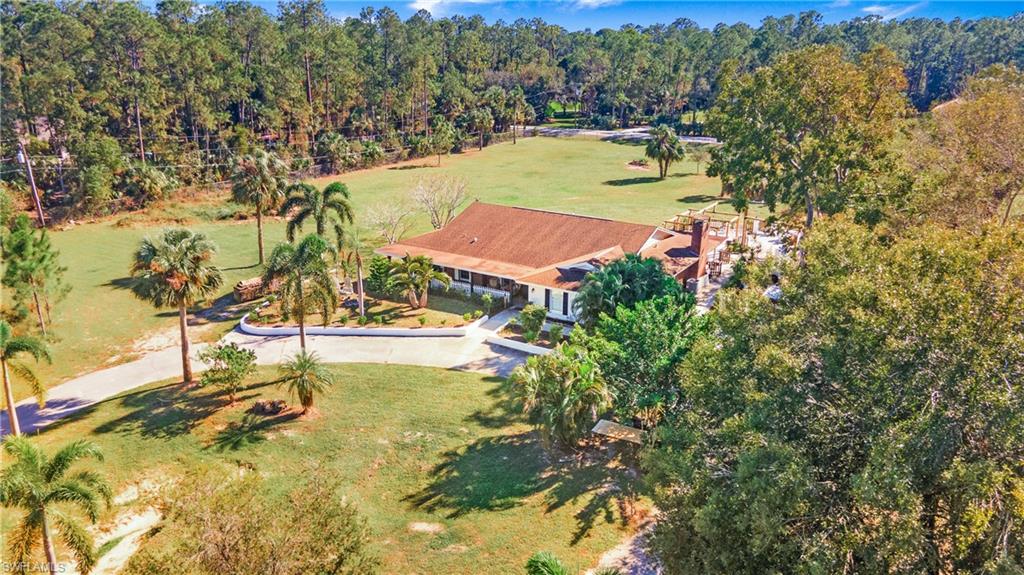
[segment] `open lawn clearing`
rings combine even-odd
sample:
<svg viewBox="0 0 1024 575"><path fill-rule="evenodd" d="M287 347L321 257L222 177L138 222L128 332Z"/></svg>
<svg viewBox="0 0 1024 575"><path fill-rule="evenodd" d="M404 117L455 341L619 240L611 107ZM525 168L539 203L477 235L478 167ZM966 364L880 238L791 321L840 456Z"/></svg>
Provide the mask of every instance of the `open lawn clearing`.
<svg viewBox="0 0 1024 575"><path fill-rule="evenodd" d="M86 464L102 471L118 492L156 477L166 482L196 467L211 466L230 476L242 468L258 471L283 490L291 486L307 461L315 461L337 475L348 487L347 495L368 519L387 573L518 573L526 559L536 550L550 550L574 565L587 568L628 534L619 522L615 493L617 480L627 481L625 471L603 459L554 461L541 446L537 435L507 400L503 380L474 374L418 367L354 364L330 366L336 377L335 386L317 401L318 415L304 420L290 413L271 417L255 417L244 410L257 398L287 398L286 392L272 383L278 374L274 368L261 368L234 407L225 407L226 397L214 388L185 390L176 385L157 383L104 402L54 425L36 437L46 450L83 437L101 445L107 462ZM10 530L17 514L4 513L3 530ZM104 518L111 521L119 510L113 508Z"/></svg>
<svg viewBox="0 0 1024 575"><path fill-rule="evenodd" d="M421 176L447 174L466 178L470 197L490 202L579 213L642 223L657 223L688 207L702 207L719 198L720 180L695 174L695 165L688 161L674 165L667 179L658 181L655 172L630 169L627 162L644 156L642 146L586 140L535 137L443 158L442 167L433 167L436 159L423 159L314 180L320 186L337 179L349 185L359 224L367 208L377 203L402 201ZM54 364L38 366L44 381L52 386L70 377L132 358L140 341L165 346L176 342L176 319L174 310L157 310L134 298L126 288L131 257L140 239L166 226L185 225L209 235L221 248L214 262L224 270L225 281L218 302L226 305L234 282L258 275L255 221L217 220L235 214L238 206L206 197L166 202L140 213L119 215L51 234L67 271L66 279L72 290L67 299L56 307L52 323ZM227 310L197 319L200 324L215 319L212 326L193 331L195 340L212 341L234 326L239 314ZM264 223L268 249L285 238L282 220L270 218ZM411 234L429 230L426 217L417 214ZM27 388L16 381L15 398L20 399L29 395ZM375 234L365 229L367 239Z"/></svg>

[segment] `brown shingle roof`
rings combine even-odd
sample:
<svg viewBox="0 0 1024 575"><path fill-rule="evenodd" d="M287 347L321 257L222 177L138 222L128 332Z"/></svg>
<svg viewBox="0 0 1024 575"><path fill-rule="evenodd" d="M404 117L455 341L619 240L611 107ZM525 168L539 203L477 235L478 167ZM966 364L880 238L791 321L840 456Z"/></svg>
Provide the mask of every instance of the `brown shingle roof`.
<svg viewBox="0 0 1024 575"><path fill-rule="evenodd" d="M559 263L618 246L626 253L637 253L657 227L598 218L531 209L474 202L443 229L418 236L382 248L377 252L397 256L422 253L433 255L436 263L444 263L436 256L444 252L464 261L490 262L493 274L514 277Z"/></svg>

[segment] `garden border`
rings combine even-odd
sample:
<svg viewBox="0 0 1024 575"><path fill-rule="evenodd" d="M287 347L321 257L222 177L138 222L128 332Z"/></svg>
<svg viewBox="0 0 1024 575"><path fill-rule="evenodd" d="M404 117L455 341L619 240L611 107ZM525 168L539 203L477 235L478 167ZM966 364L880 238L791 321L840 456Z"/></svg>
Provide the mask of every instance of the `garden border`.
<svg viewBox="0 0 1024 575"><path fill-rule="evenodd" d="M485 342L491 344L511 349L533 355L546 355L552 353L553 349L542 347L494 335L485 337Z"/></svg>
<svg viewBox="0 0 1024 575"><path fill-rule="evenodd" d="M464 326L447 328L429 328L423 327L415 328L359 327L335 327L309 326L305 328L306 335L381 337L463 337L467 335L469 330L479 327L482 323L489 319L489 315L485 315ZM291 336L300 335L298 326L278 327L262 327L247 323L248 313L239 322L239 330L246 334L260 336Z"/></svg>

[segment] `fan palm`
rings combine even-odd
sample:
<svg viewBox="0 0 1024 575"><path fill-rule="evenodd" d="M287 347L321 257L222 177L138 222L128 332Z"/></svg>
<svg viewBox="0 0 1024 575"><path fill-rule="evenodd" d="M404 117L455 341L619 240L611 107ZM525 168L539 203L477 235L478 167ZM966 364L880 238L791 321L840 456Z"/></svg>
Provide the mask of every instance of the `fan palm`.
<svg viewBox="0 0 1024 575"><path fill-rule="evenodd" d="M279 244L272 253L263 277L264 286L280 281L279 293L283 318L295 315L299 321L300 341L302 349L306 348L305 327L305 317L313 310L319 311L325 323L329 321L338 304L338 291L335 280L331 273L326 257L335 252L322 237L314 234L307 236L297 244Z"/></svg>
<svg viewBox="0 0 1024 575"><path fill-rule="evenodd" d="M4 320L0 320L0 366L2 370L3 387L7 406L10 430L15 436L20 435L20 427L15 407L12 385L9 372L13 372L30 385L40 407L45 406L45 390L35 373L26 365L15 360L17 356L30 355L37 361L41 359L50 360L50 356L46 345L41 339L29 336L13 336L13 331L10 325Z"/></svg>
<svg viewBox="0 0 1024 575"><path fill-rule="evenodd" d="M257 225L259 264L264 264L263 217L264 213L275 208L284 197L288 182L288 166L275 154L262 150L257 150L252 153L238 158L231 176L233 200L239 203L251 205L255 208Z"/></svg>
<svg viewBox="0 0 1024 575"><path fill-rule="evenodd" d="M446 288L450 287L451 279L446 273L434 269L431 258L424 256L412 256L408 254L393 265L391 272L391 278L394 285L407 296L411 307L415 309L427 306L428 302L429 287L432 281L438 281Z"/></svg>
<svg viewBox="0 0 1024 575"><path fill-rule="evenodd" d="M131 270L134 281L131 289L135 296L150 303L158 308L175 306L178 310L184 383L189 384L193 381L189 352L189 342L187 332L187 308L216 293L223 281L220 270L210 262L218 248L204 234L185 229L168 229L158 237L144 239L136 252Z"/></svg>
<svg viewBox="0 0 1024 575"><path fill-rule="evenodd" d="M107 483L94 472L86 471L69 472L75 463L86 458L102 459L102 454L97 446L84 440L78 440L63 447L51 459L25 437L16 437L5 440L3 450L14 462L0 474L0 502L6 507L19 507L27 513L8 536L10 561L17 565L30 565L32 551L41 541L51 575L60 571L51 530L54 526L58 535L75 557L79 571L86 574L94 565L96 558L91 535L77 520L65 511L66 504L81 508L93 524L97 520L102 503L110 504L111 491Z"/></svg>
<svg viewBox="0 0 1024 575"><path fill-rule="evenodd" d="M314 403L315 395L324 393L333 383L333 376L315 352L307 352L304 348L290 360L281 365L282 384L286 384L290 392L297 397L303 409L302 414L305 415Z"/></svg>
<svg viewBox="0 0 1024 575"><path fill-rule="evenodd" d="M682 160L685 154L685 148L683 142L677 137L672 128L666 125L661 125L654 128L650 131L651 137L646 146L645 155L650 158L658 161L660 179L664 179L667 175L671 163Z"/></svg>
<svg viewBox="0 0 1024 575"><path fill-rule="evenodd" d="M516 387L517 395L523 404L525 412L530 413L540 421L545 437L569 446L574 445L601 411L611 405L611 393L599 369L583 348L569 344L562 344L554 354L530 357L527 363L516 368L511 378Z"/></svg>
<svg viewBox="0 0 1024 575"><path fill-rule="evenodd" d="M337 245L341 244L344 234L344 225L353 223L353 211L350 201L350 194L346 186L339 182L333 182L322 190L305 183L294 184L288 188L289 195L282 206L281 213L286 214L296 211L289 219L286 230L288 242L294 242L296 235L306 221L311 219L315 225L316 234L325 238L329 227L334 231Z"/></svg>

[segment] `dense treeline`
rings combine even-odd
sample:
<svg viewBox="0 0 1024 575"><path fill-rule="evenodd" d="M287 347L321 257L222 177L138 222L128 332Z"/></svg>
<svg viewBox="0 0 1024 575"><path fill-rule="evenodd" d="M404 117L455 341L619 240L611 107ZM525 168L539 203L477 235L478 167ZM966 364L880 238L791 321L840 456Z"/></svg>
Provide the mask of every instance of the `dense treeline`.
<svg viewBox="0 0 1024 575"><path fill-rule="evenodd" d="M296 172L318 166L328 171L376 162L393 153L427 155L471 141L480 145L511 125L546 116L555 102L578 108L588 123L611 128L655 119L695 129L696 112L710 108L724 80L774 61L778 55L813 44L836 44L849 59L884 43L904 65L909 100L920 110L958 93L968 76L993 63L1024 63L1024 17L944 22L919 18L898 22L869 17L826 26L817 12L764 20L758 28L743 24L705 29L684 18L655 26L571 32L538 19L488 24L479 16L436 19L422 11L403 22L393 10L365 8L358 18L333 19L321 0L281 2L276 15L246 2L222 2L210 7L187 0L166 0L151 9L128 2L7 2L2 5L3 49L3 108L2 147L4 180L24 178L13 161L16 136L35 136L28 147L40 164L38 175L51 203L62 201L93 209L105 206L116 193L144 197L168 187L225 180L232 156L262 142L286 149ZM430 139L439 130L451 136Z"/></svg>

